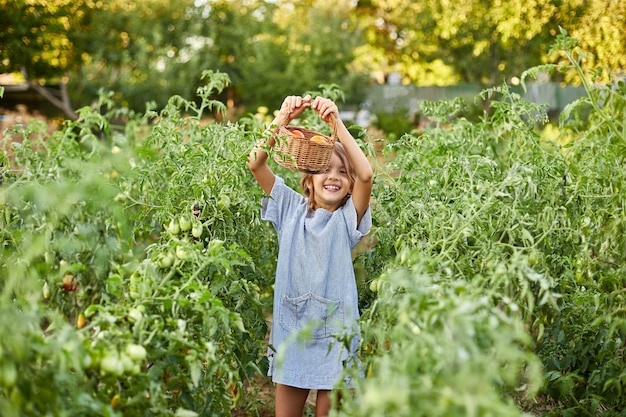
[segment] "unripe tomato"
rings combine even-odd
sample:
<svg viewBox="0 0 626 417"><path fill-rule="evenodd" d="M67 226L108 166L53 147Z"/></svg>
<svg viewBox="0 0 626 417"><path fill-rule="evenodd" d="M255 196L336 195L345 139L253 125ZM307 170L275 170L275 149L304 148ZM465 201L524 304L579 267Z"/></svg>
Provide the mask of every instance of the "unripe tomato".
<svg viewBox="0 0 626 417"><path fill-rule="evenodd" d="M174 261L174 257L171 253L167 252L167 253L160 257L158 261L158 266L163 269L165 269L171 267Z"/></svg>
<svg viewBox="0 0 626 417"><path fill-rule="evenodd" d="M140 283L142 278L139 272L136 271L131 274L129 281L129 285L131 289L131 290L135 291L138 287Z"/></svg>
<svg viewBox="0 0 626 417"><path fill-rule="evenodd" d="M14 363L3 359L3 363L0 366L0 385L6 388L12 388L15 384L17 380L17 371L16 367Z"/></svg>
<svg viewBox="0 0 626 417"><path fill-rule="evenodd" d="M102 352L98 350L91 350L88 355L90 358L90 367L97 368L99 368L102 356Z"/></svg>
<svg viewBox="0 0 626 417"><path fill-rule="evenodd" d="M208 174L203 177L202 182L203 184L208 185L211 187L213 187L217 185L217 181L215 173L212 169L209 169Z"/></svg>
<svg viewBox="0 0 626 417"><path fill-rule="evenodd" d="M202 236L203 230L203 225L200 221L196 221L193 223L192 232L192 236L196 238L200 238Z"/></svg>
<svg viewBox="0 0 626 417"><path fill-rule="evenodd" d="M379 281L376 279L375 279L371 281L370 285L370 289L373 293L377 293L379 288Z"/></svg>
<svg viewBox="0 0 626 417"><path fill-rule="evenodd" d="M177 235L180 231L180 225L178 221L172 218L168 226L166 226L166 230L171 234L173 235Z"/></svg>
<svg viewBox="0 0 626 417"><path fill-rule="evenodd" d="M195 349L191 349L186 352L186 357L187 361L191 362L196 360L197 358L197 352Z"/></svg>
<svg viewBox="0 0 626 417"><path fill-rule="evenodd" d="M221 210L227 210L229 209L231 204L231 200L229 196L225 194L223 194L220 198L217 203L217 207Z"/></svg>
<svg viewBox="0 0 626 417"><path fill-rule="evenodd" d="M47 300L50 298L50 290L47 281L43 283L42 294L44 299Z"/></svg>
<svg viewBox="0 0 626 417"><path fill-rule="evenodd" d="M146 349L142 346L137 344L128 344L125 349L126 354L134 361L142 361L146 359L147 353Z"/></svg>
<svg viewBox="0 0 626 417"><path fill-rule="evenodd" d="M134 361L125 353L123 351L120 355L120 360L122 364L124 373L130 374L133 372L135 365Z"/></svg>
<svg viewBox="0 0 626 417"><path fill-rule="evenodd" d="M181 231L189 231L191 228L191 222L188 217L184 216L182 216L179 220L179 226Z"/></svg>
<svg viewBox="0 0 626 417"><path fill-rule="evenodd" d="M183 246L177 246L175 251L177 259L183 260L187 259L188 255L187 251L185 250Z"/></svg>
<svg viewBox="0 0 626 417"><path fill-rule="evenodd" d="M221 249L223 247L224 243L225 242L219 239L214 239L210 241L208 247L209 252L214 253Z"/></svg>
<svg viewBox="0 0 626 417"><path fill-rule="evenodd" d="M528 261L531 266L537 266L540 262L540 255L537 250L533 250L529 253L528 257Z"/></svg>
<svg viewBox="0 0 626 417"><path fill-rule="evenodd" d="M143 316L142 312L139 309L135 308L131 308L128 312L128 320L132 323L136 323L142 320Z"/></svg>
<svg viewBox="0 0 626 417"><path fill-rule="evenodd" d="M90 369L93 364L93 360L92 356L88 353L86 353L82 355L81 359L81 363L84 369Z"/></svg>
<svg viewBox="0 0 626 417"><path fill-rule="evenodd" d="M45 263L51 266L53 265L55 260L54 255L47 251L44 254Z"/></svg>
<svg viewBox="0 0 626 417"><path fill-rule="evenodd" d="M105 353L100 362L100 366L101 374L108 374L116 376L122 376L124 372L124 366L117 351Z"/></svg>

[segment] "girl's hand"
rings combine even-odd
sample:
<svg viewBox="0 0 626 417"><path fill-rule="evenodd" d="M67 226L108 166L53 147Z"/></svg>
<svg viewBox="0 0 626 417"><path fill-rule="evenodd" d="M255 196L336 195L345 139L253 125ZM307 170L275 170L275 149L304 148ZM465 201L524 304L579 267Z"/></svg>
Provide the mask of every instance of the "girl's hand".
<svg viewBox="0 0 626 417"><path fill-rule="evenodd" d="M304 97L298 96L289 96L285 98L280 108L279 113L282 119L285 120L285 124L289 124L292 120L299 116L305 109L311 106L311 98L309 94Z"/></svg>
<svg viewBox="0 0 626 417"><path fill-rule="evenodd" d="M311 106L319 115L326 123L330 124L332 121L332 116L334 116L335 120L339 120L339 113L337 105L331 100L327 98L321 97L316 97L311 104Z"/></svg>

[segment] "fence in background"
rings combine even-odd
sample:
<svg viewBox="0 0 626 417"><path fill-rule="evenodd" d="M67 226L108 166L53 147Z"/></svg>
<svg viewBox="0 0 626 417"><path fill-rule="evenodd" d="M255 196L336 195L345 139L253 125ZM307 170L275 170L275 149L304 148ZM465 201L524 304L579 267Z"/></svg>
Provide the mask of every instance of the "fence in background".
<svg viewBox="0 0 626 417"><path fill-rule="evenodd" d="M368 125L372 120L375 114L383 112L390 113L401 110L406 110L408 115L413 115L419 112L420 103L426 100L434 101L460 97L473 98L482 90L477 84L460 84L452 86L435 86L421 87L410 85L385 84L368 87L365 100L358 112L346 109L342 116L347 120L351 120L362 126ZM528 83L526 92L520 87L512 87L530 102L547 104L550 112L559 113L565 106L586 94L583 87L563 86L557 83ZM0 99L0 108L16 110L20 113L26 112L50 116L59 115L61 113L37 93L28 89L17 89L13 88L5 91L4 98ZM6 119L10 115L1 115Z"/></svg>
<svg viewBox="0 0 626 417"><path fill-rule="evenodd" d="M480 86L473 84L459 84L453 86L433 87L421 87L409 85L379 85L370 87L363 108L371 114L382 112L390 113L402 109L406 109L410 115L419 111L420 103L426 100L431 101L450 99L458 97L474 98L481 90ZM563 86L557 83L533 83L528 85L525 93L521 87L512 87L516 92L532 103L547 104L548 110L559 112L564 109L566 105L587 94L583 87Z"/></svg>

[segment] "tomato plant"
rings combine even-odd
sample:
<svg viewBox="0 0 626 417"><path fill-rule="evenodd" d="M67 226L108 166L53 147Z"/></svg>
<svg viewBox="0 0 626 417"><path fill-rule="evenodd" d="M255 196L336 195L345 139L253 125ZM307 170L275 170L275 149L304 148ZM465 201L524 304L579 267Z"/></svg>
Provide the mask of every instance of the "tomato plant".
<svg viewBox="0 0 626 417"><path fill-rule="evenodd" d="M505 86L485 90L480 97L490 105L477 123L454 117L465 112L464 100L425 102L420 111L433 122L419 135L407 134L387 148L393 156L387 170L379 175L374 191L377 246L363 259L372 287L364 298L363 353L369 377L357 383L356 399L341 415L389 414L398 415L518 415L524 411L554 415L620 415L626 405L623 399L625 329L623 298L626 247L623 219L626 145L624 130L626 95L625 85L591 87L594 82L584 79L590 96L572 104L562 116L557 140L542 138L540 128L548 122L545 111ZM542 68L580 71L575 41L562 34L556 41L566 60L560 67ZM484 402L495 390L506 395ZM513 366L498 365L502 354ZM508 407L507 396L517 402L517 409ZM480 311L491 317L483 322ZM473 394L462 393L470 386ZM509 330L497 330L499 323ZM464 323L457 326L460 315Z"/></svg>
<svg viewBox="0 0 626 417"><path fill-rule="evenodd" d="M425 129L387 142L379 154L366 130L350 127L377 169L372 202L374 229L370 240L355 257L361 295L361 369L350 375L355 385L332 413L344 416L378 415L411 416L521 415L543 405L545 415L618 414L624 409L624 348L626 341L624 307L626 186L624 120L626 89L621 81L612 87L594 86L592 75L581 74L575 42L562 33L555 44L565 61L557 66L543 66L525 72L522 80L540 70L574 70L583 78L590 95L568 107L560 120L556 139L541 135L548 122L544 106L529 103L506 84L483 91L477 99L486 106L483 114L471 122L462 116L477 108L461 99L422 103L420 115L431 121ZM211 99L229 81L223 74L207 72L198 102L172 97L163 110L139 114L113 106L110 93L52 133L38 120L6 131L0 156L0 316L0 414L6 416L73 415L144 416L256 414L255 395L242 395L266 369L266 337L276 253L275 231L260 219L261 192L245 165L250 147L262 135L269 120L254 114L235 122L210 121L206 112L222 110L223 105ZM306 111L299 122L323 132L328 126ZM298 175L277 166L275 170L297 189ZM340 100L338 86L326 85L321 93Z"/></svg>
<svg viewBox="0 0 626 417"><path fill-rule="evenodd" d="M243 225L259 224L260 192L251 191L251 181L244 163L249 145L245 129L219 124L201 125L201 112L217 104L207 101L199 106L173 98L163 112L140 115L113 108L106 94L95 107L109 109L105 115L88 108L81 109L79 118L48 137L42 124L19 126L7 133L2 176L2 275L0 307L5 321L0 328L2 358L0 408L1 415L42 415L53 409L56 414L139 415L226 414L241 401L234 392L265 368L266 292L272 268L264 245L271 245L273 237ZM214 87L227 80L217 74L208 84ZM124 127L114 126L111 121L125 119Z"/></svg>

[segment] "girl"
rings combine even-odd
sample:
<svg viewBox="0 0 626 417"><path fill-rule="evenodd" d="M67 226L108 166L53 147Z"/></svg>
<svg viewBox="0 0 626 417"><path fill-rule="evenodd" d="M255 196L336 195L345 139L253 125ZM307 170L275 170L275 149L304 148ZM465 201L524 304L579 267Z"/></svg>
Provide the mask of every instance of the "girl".
<svg viewBox="0 0 626 417"><path fill-rule="evenodd" d="M271 222L278 232L279 248L273 309L274 313L268 352L270 363L269 374L276 385L276 417L301 417L309 390L317 390L316 417L326 416L331 408L330 391L339 380L344 364L357 363L355 356L358 338L353 336L346 345L337 338L356 334L356 322L358 318L358 299L351 253L352 249L369 231L372 222L369 207L373 173L370 163L339 117L338 108L332 100L320 97L313 99L308 96L292 96L286 97L272 126L287 125L307 108L312 108L329 126L335 119L338 139L327 171L316 175L304 174L300 182L304 196L286 186L283 179L274 175L267 163L268 156L261 142L250 152L248 165L258 183L269 197L262 200L262 218ZM274 146L275 142L273 136L265 145Z"/></svg>

